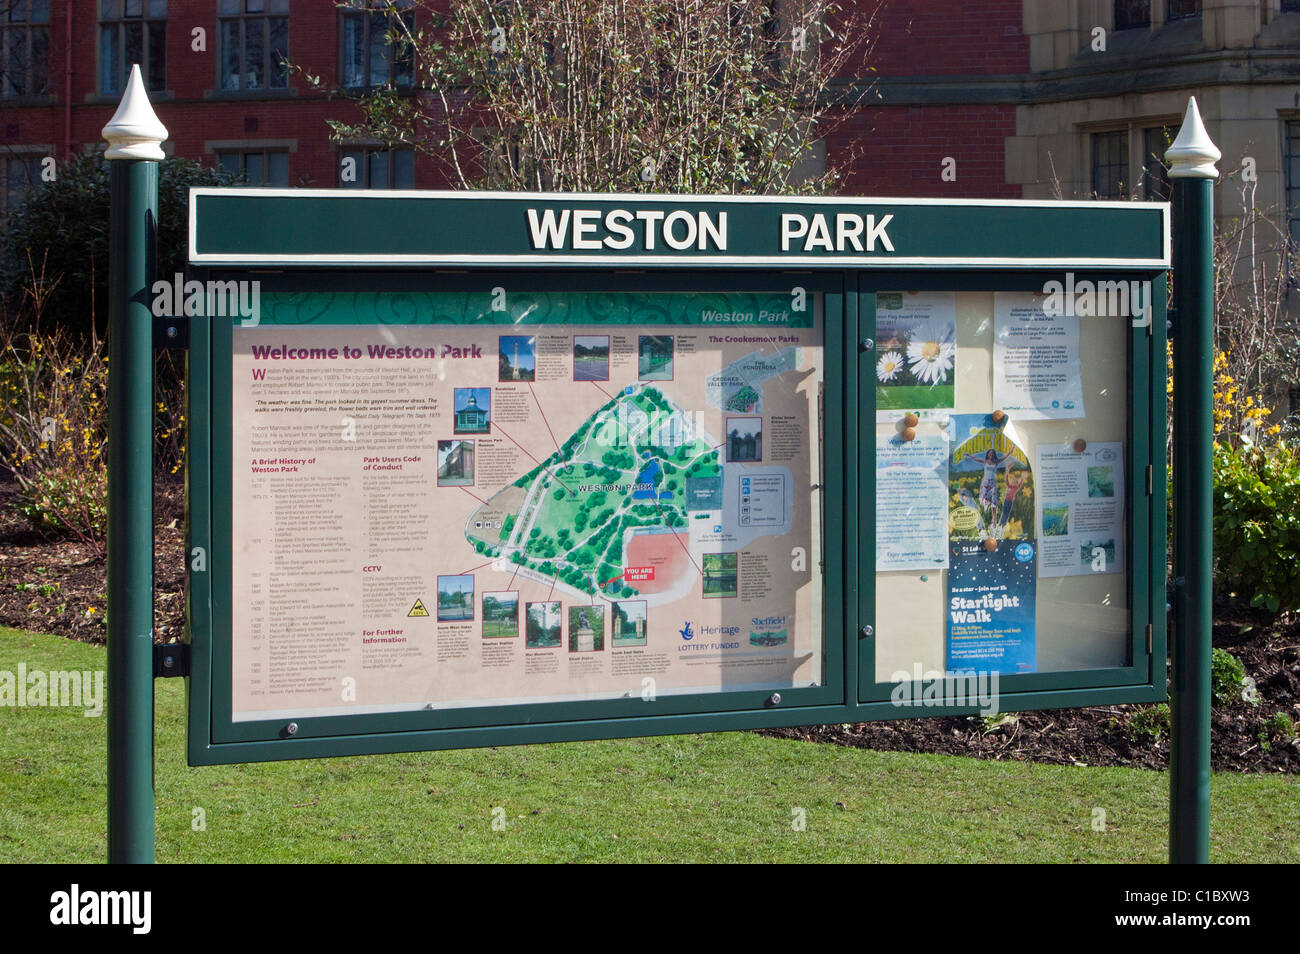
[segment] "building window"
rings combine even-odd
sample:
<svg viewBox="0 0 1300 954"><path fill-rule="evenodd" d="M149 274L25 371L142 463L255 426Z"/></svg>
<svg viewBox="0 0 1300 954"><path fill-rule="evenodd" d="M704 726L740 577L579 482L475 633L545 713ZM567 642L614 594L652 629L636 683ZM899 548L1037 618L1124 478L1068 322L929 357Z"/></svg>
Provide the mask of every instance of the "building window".
<svg viewBox="0 0 1300 954"><path fill-rule="evenodd" d="M1197 17L1201 16L1201 0L1167 0L1167 7L1166 20L1170 21Z"/></svg>
<svg viewBox="0 0 1300 954"><path fill-rule="evenodd" d="M1128 130L1117 131L1093 133L1091 137L1092 167L1092 185L1094 196L1100 199L1125 199L1131 190L1128 172Z"/></svg>
<svg viewBox="0 0 1300 954"><path fill-rule="evenodd" d="M232 150L216 152L218 165L225 171L237 176L242 176L244 180L242 184L251 186L288 187L288 153L283 151L257 150Z"/></svg>
<svg viewBox="0 0 1300 954"><path fill-rule="evenodd" d="M378 149L350 148L344 150L341 157L339 180L341 188L376 189L408 189L414 187L414 152L409 149Z"/></svg>
<svg viewBox="0 0 1300 954"><path fill-rule="evenodd" d="M397 24L389 11L371 9L376 6L387 7L387 0L347 0L348 10L343 13L341 29L343 86L351 88L379 87L389 85L400 87L411 85L413 74L413 48L402 37L402 25L413 30L413 11L405 10L399 14L403 23ZM409 7L411 0L399 0L397 7Z"/></svg>
<svg viewBox="0 0 1300 954"><path fill-rule="evenodd" d="M1167 126L1143 128L1142 195L1147 201L1169 201L1172 194L1164 157L1167 150L1172 143L1175 130Z"/></svg>
<svg viewBox="0 0 1300 954"><path fill-rule="evenodd" d="M1284 150L1285 154L1286 199L1288 230L1292 242L1300 243L1300 120L1287 120L1285 126Z"/></svg>
<svg viewBox="0 0 1300 954"><path fill-rule="evenodd" d="M1149 0L1115 0L1114 9L1114 29L1120 30L1143 27L1149 27L1150 23L1151 4Z"/></svg>
<svg viewBox="0 0 1300 954"><path fill-rule="evenodd" d="M119 93L124 89L132 64L140 64L144 81L149 91L165 90L166 43L166 0L100 0L99 92L105 94Z"/></svg>
<svg viewBox="0 0 1300 954"><path fill-rule="evenodd" d="M222 90L288 89L288 0L219 0L220 59L220 86Z"/></svg>
<svg viewBox="0 0 1300 954"><path fill-rule="evenodd" d="M8 155L0 154L0 221L4 220L12 210L23 204L29 191L41 184L41 166L43 155Z"/></svg>
<svg viewBox="0 0 1300 954"><path fill-rule="evenodd" d="M13 98L48 94L49 46L49 27L50 13L49 0L6 0L0 3L0 98Z"/></svg>

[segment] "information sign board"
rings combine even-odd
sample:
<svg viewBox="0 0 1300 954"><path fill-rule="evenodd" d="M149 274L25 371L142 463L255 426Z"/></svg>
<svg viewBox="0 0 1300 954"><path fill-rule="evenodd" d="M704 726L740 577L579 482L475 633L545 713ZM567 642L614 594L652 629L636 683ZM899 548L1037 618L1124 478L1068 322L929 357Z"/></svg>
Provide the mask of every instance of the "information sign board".
<svg viewBox="0 0 1300 954"><path fill-rule="evenodd" d="M173 309L190 318L189 632L192 648L189 757L194 764L772 726L1163 698L1163 535L1163 413L1168 208L1162 204L388 193L223 189L191 193L191 271L175 283ZM1068 316L1088 282L1137 287L1136 297Z"/></svg>

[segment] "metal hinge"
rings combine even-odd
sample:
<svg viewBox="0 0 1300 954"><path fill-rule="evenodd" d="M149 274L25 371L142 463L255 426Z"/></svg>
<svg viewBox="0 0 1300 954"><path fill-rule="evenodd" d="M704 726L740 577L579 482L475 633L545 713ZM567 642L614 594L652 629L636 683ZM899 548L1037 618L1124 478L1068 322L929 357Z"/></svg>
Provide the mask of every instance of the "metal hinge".
<svg viewBox="0 0 1300 954"><path fill-rule="evenodd" d="M1153 493L1153 465L1149 464L1146 467L1146 494L1150 497Z"/></svg>
<svg viewBox="0 0 1300 954"><path fill-rule="evenodd" d="M1146 651L1148 655L1151 655L1153 648L1153 624L1149 622L1146 626L1145 636L1146 638Z"/></svg>
<svg viewBox="0 0 1300 954"><path fill-rule="evenodd" d="M154 659L153 672L154 678L183 677L190 677L191 649L189 643L176 642L154 645Z"/></svg>
<svg viewBox="0 0 1300 954"><path fill-rule="evenodd" d="M183 316L155 316L154 321L154 349L185 350L189 348L189 320Z"/></svg>

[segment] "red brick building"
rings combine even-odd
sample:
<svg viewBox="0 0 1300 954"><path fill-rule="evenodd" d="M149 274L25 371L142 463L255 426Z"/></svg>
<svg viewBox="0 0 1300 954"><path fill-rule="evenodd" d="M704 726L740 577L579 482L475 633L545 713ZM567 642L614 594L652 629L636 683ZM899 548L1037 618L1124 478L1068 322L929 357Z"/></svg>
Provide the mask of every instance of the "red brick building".
<svg viewBox="0 0 1300 954"><path fill-rule="evenodd" d="M922 0L918 2L888 1L881 7L875 43L866 62L861 63L840 81L867 95L853 99L863 105L829 140L827 152L831 159L856 147L859 154L842 189L848 194L1007 198L1019 198L1020 186L1008 184L1004 170L1004 140L1016 132L1015 98L979 96L980 87L989 81L1003 80L1029 72L1029 41L1022 31L1022 0Z"/></svg>
<svg viewBox="0 0 1300 954"><path fill-rule="evenodd" d="M0 152L9 154L12 173L20 173L14 161L52 155L62 158L101 142L100 131L115 109L130 62L139 61L156 111L169 130L168 153L241 170L255 183L332 187L339 184L340 149L330 142L326 119L344 116L352 107L306 90L302 78L286 75L279 65L285 56L321 75L327 85L337 84L345 68L387 65L385 55L371 56L365 13L343 13L326 0L201 0L0 0L0 11L10 6L8 21L0 24L0 49L22 53L27 62L17 61L12 54L0 59ZM377 159L360 167L363 186L374 172L376 186L391 173L410 186L412 169ZM344 62L344 38L350 42L353 62Z"/></svg>
<svg viewBox="0 0 1300 954"><path fill-rule="evenodd" d="M282 57L320 76L326 87L362 85L402 74L379 41L384 29L361 10L341 10L330 0L0 0L0 176L12 198L38 176L44 157L62 158L101 142L100 130L115 109L129 63L140 62L156 111L170 132L168 153L243 171L252 183L317 187L340 187L344 156L356 159L356 185L376 187L441 187L436 170L407 152L331 144L326 119L351 119L352 105L309 90L300 75L284 76L278 65ZM874 52L839 81L846 90L903 78L883 104L870 92L871 108L857 110L825 146L832 163L856 147L860 155L845 190L869 194L992 196L1019 195L1003 176L1002 138L1014 134L1014 105L963 105L910 92L920 85L975 73L1010 74L1028 70L1028 44L1020 29L1020 0L973 3L950 0L905 3L893 0L882 9ZM944 158L955 160L956 179L942 177ZM943 88L960 93L960 82Z"/></svg>

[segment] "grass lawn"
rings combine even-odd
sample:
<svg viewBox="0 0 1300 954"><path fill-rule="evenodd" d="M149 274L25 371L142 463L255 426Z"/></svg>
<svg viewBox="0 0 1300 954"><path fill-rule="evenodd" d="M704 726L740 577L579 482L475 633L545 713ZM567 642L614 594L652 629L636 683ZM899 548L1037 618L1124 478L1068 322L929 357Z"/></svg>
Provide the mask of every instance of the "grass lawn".
<svg viewBox="0 0 1300 954"><path fill-rule="evenodd" d="M482 638L510 638L519 636L519 627L517 618L507 618L503 619L483 620Z"/></svg>
<svg viewBox="0 0 1300 954"><path fill-rule="evenodd" d="M415 862L440 861L1057 861L1164 862L1166 855L1167 775L1142 770L1043 766L819 746L740 733L199 768L184 766L184 687L181 679L157 681L157 857L160 862L312 861ZM76 709L0 708L0 862L96 862L105 852L105 721ZM1211 859L1222 862L1300 862L1300 783L1295 778L1215 775ZM0 628L0 671L98 669L106 663L103 649L63 639ZM1106 811L1106 831L1092 831L1094 807ZM504 808L505 830L493 830L494 808ZM792 830L795 810L806 812L806 830ZM193 831L195 809L203 809L207 830Z"/></svg>
<svg viewBox="0 0 1300 954"><path fill-rule="evenodd" d="M877 399L877 407L882 410L891 409L913 410L931 408L949 408L953 406L955 390L954 385L896 385L882 386L878 384L876 389Z"/></svg>

